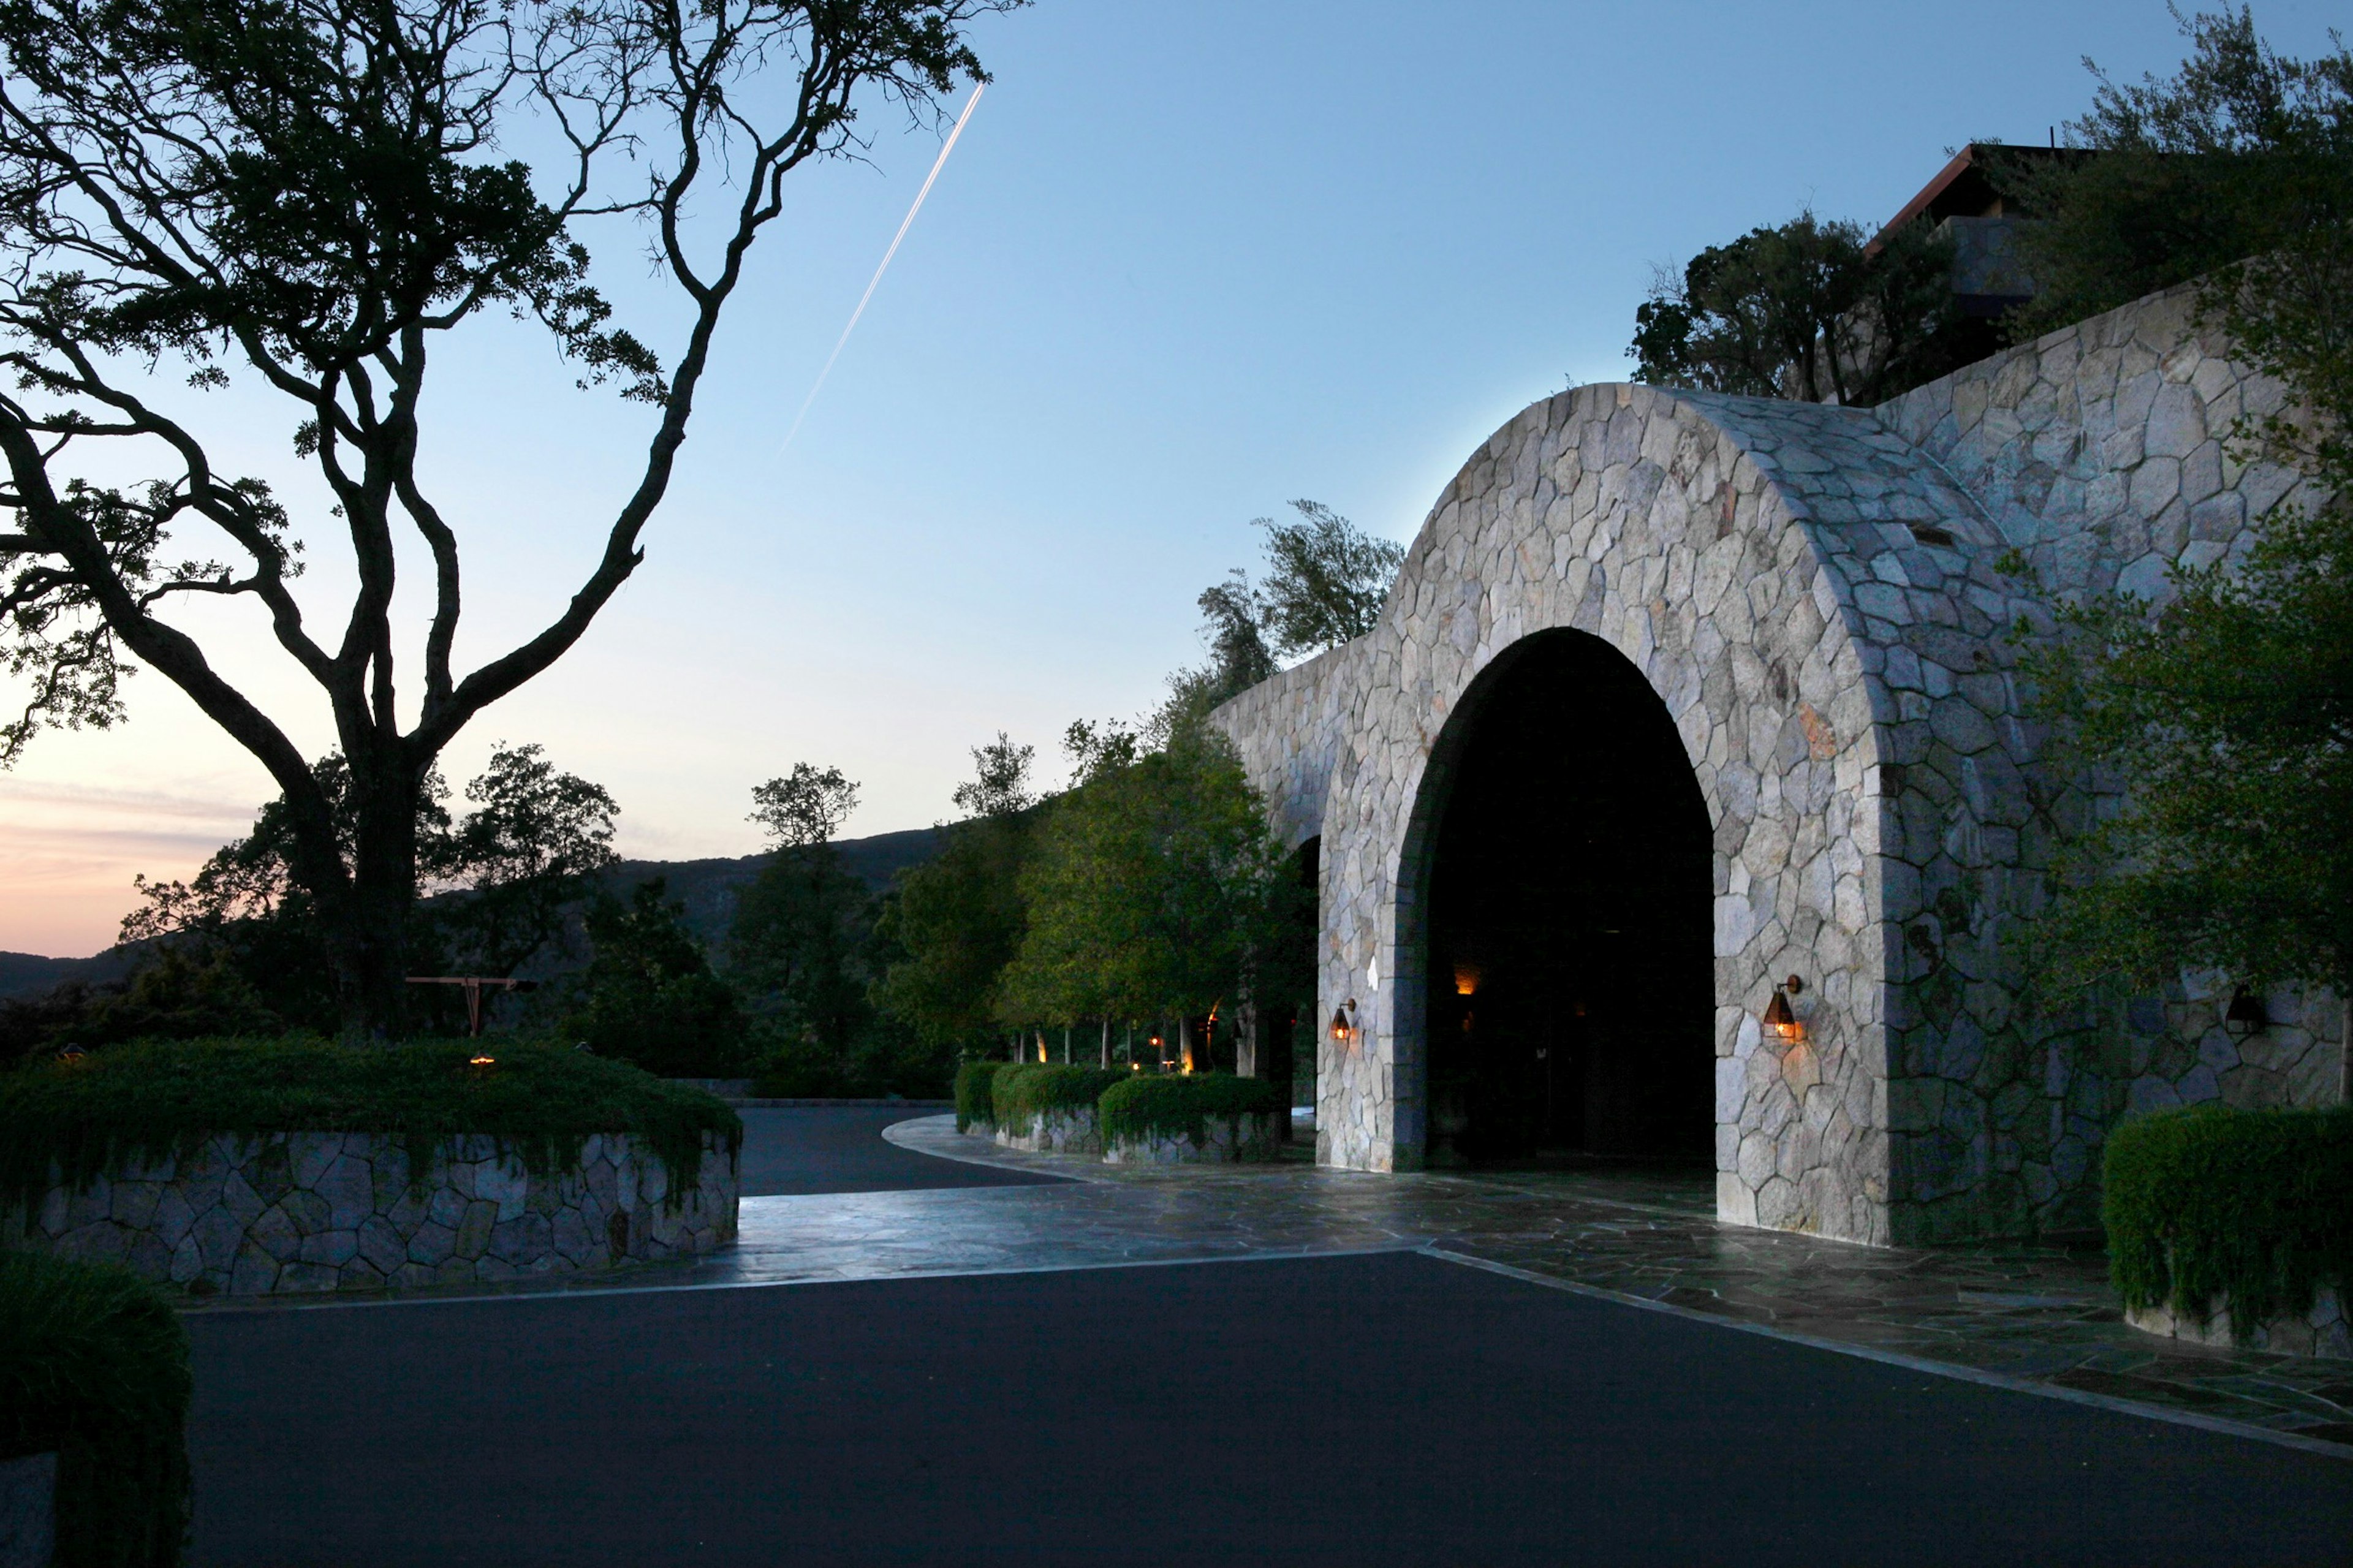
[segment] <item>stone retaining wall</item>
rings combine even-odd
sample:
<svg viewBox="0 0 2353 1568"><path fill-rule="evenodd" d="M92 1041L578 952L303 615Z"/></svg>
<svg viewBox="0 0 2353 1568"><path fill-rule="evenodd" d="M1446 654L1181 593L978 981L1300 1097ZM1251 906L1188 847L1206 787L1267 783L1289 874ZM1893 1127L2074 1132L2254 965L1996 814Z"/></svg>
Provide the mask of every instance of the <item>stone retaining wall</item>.
<svg viewBox="0 0 2353 1568"><path fill-rule="evenodd" d="M1115 1164L1267 1162L1278 1159L1289 1119L1287 1110L1204 1117L1204 1136L1198 1142L1187 1134L1155 1133L1143 1140L1118 1139L1109 1142L1104 1150L1105 1163Z"/></svg>
<svg viewBox="0 0 2353 1568"><path fill-rule="evenodd" d="M1032 1112L1025 1127L997 1126L994 1141L1004 1146L1033 1152L1098 1155L1104 1152L1094 1107L1051 1107Z"/></svg>
<svg viewBox="0 0 2353 1568"><path fill-rule="evenodd" d="M470 1135L443 1143L425 1181L411 1190L408 1158L398 1140L364 1132L292 1132L249 1138L213 1136L193 1158L130 1164L76 1191L58 1184L32 1209L0 1217L0 1246L126 1266L144 1278L202 1294L249 1295L500 1281L551 1273L589 1271L711 1251L735 1239L739 1190L737 1162L716 1135L707 1135L699 1184L675 1194L663 1163L620 1133L586 1138L577 1170L535 1177L490 1136Z"/></svg>
<svg viewBox="0 0 2353 1568"><path fill-rule="evenodd" d="M2258 1327L2249 1343L2253 1348L2296 1355L2353 1358L2353 1322L2348 1322L2343 1291L2325 1286L2316 1292L2313 1309L2302 1315L2284 1314ZM2227 1293L2215 1302L2211 1315L2202 1323L2189 1315L2177 1315L2170 1304L2126 1310L2126 1321L2143 1331L2225 1349L2236 1344Z"/></svg>

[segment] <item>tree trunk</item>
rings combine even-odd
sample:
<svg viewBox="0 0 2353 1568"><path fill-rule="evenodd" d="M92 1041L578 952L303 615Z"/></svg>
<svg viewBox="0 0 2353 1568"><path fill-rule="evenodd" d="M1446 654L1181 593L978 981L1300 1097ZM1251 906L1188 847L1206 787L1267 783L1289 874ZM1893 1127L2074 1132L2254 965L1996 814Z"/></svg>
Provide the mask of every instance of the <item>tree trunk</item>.
<svg viewBox="0 0 2353 1568"><path fill-rule="evenodd" d="M1190 1031L1188 1015L1180 1015L1178 1021L1178 1032L1182 1072L1191 1075L1196 1069L1195 1056Z"/></svg>
<svg viewBox="0 0 2353 1568"><path fill-rule="evenodd" d="M352 866L346 887L325 893L311 886L335 968L342 1032L346 1039L384 1043L402 1037L408 1001L407 926L417 894L417 816L419 783L404 763L350 757L353 818Z"/></svg>
<svg viewBox="0 0 2353 1568"><path fill-rule="evenodd" d="M1100 1068L1107 1071L1113 1064L1109 1038L1109 1020L1107 1015L1102 1021Z"/></svg>

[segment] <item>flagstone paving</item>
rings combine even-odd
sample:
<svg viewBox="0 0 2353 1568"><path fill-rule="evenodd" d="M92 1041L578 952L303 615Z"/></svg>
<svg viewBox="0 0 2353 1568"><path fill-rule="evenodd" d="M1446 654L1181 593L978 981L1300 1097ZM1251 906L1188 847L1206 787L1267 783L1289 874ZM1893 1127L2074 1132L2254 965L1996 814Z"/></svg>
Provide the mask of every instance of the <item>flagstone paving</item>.
<svg viewBox="0 0 2353 1568"><path fill-rule="evenodd" d="M1716 1222L1708 1173L1576 1171L1511 1173L1366 1174L1303 1165L1129 1167L1003 1150L936 1115L894 1124L882 1136L911 1152L1068 1179L1044 1185L748 1198L742 1203L738 1246L713 1257L591 1279L498 1289L403 1292L396 1300L546 1291L698 1289L1412 1250L1570 1289L1879 1357L1932 1363L1978 1377L2105 1404L2119 1400L2203 1424L2251 1427L2353 1458L2353 1362L2199 1347L2142 1334L2125 1324L2097 1246L2027 1242L1922 1250L1871 1247ZM286 1310L236 1304L197 1310Z"/></svg>

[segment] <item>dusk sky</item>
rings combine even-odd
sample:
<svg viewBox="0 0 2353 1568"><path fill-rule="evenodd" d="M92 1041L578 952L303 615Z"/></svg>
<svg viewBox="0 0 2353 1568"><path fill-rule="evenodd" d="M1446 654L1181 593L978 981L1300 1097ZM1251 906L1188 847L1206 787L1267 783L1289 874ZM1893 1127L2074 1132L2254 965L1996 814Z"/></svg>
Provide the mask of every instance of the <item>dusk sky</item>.
<svg viewBox="0 0 2353 1568"><path fill-rule="evenodd" d="M2122 76L2171 69L2185 47L2159 0L1989 0L1966 9L1871 4L1113 4L1050 0L976 30L993 82L791 448L780 442L938 151L938 136L871 103L871 158L801 172L734 307L670 499L646 536L648 561L577 651L470 729L443 767L461 784L499 740L534 742L618 797L624 851L664 859L754 851L749 788L802 760L839 766L864 786L851 836L942 820L974 747L1002 728L1038 747L1046 783L1060 780L1056 739L1074 717L1132 716L1155 705L1168 670L1201 658L1194 596L1234 565L1258 566L1253 520L1304 495L1403 541L1473 447L1522 406L1572 382L1623 380L1632 314L1657 267L1799 211L1883 222L1969 139L2038 142L2090 100L2084 55ZM441 349L426 463L470 550L463 664L479 663L546 620L576 586L642 459L649 411L574 385L543 334L494 318ZM111 942L139 873L185 877L275 792L266 773L156 676L143 675L117 731L46 735L0 784L0 950L81 955ZM332 619L348 581L332 523L290 447L291 414L236 390L206 406L220 467L275 479L311 539L311 613ZM332 744L322 705L246 607L193 622L311 752ZM620 313L675 358L637 234L586 232ZM2255 19L2275 46L2310 56L2343 7L2274 1Z"/></svg>

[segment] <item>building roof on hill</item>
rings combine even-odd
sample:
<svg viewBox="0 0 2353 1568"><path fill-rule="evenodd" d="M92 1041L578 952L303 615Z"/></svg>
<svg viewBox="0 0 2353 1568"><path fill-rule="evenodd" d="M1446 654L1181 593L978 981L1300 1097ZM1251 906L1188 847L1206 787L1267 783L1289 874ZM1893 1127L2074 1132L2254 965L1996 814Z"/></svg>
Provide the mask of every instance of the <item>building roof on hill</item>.
<svg viewBox="0 0 2353 1568"><path fill-rule="evenodd" d="M2014 201L2007 199L1989 170L1997 160L2025 163L2046 161L2075 160L2094 155L2089 150L2012 144L1971 142L1966 145L1882 228L1881 237L1916 217L1925 216L1934 225L1949 217L2022 216Z"/></svg>

